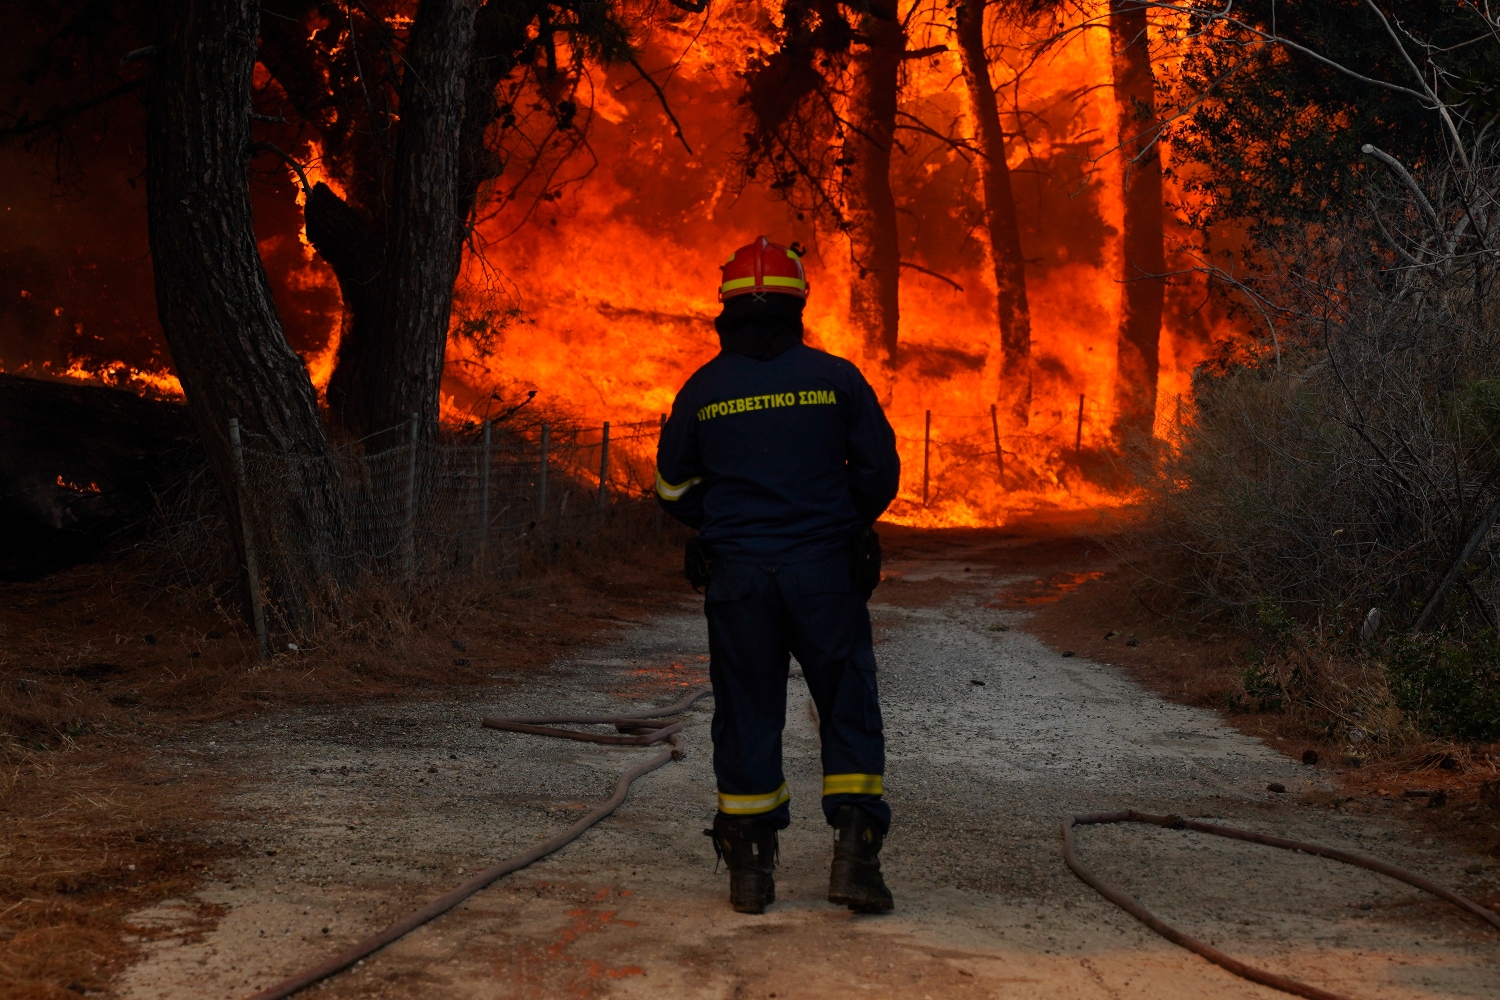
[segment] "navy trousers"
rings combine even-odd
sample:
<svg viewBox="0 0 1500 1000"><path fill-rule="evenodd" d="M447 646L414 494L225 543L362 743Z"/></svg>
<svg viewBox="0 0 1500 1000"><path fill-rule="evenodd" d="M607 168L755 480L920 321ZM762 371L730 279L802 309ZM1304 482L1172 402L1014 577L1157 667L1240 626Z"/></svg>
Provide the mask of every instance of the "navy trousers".
<svg viewBox="0 0 1500 1000"><path fill-rule="evenodd" d="M719 811L734 816L765 815L780 829L789 825L788 792L782 767L782 733L785 722L789 655L800 663L819 716L824 778L822 804L829 823L840 805L853 804L869 812L883 830L889 827L890 809L883 799L884 746L869 615L865 600L853 589L848 559L776 566L715 563L705 602L710 648L710 675L716 701L712 731Z"/></svg>

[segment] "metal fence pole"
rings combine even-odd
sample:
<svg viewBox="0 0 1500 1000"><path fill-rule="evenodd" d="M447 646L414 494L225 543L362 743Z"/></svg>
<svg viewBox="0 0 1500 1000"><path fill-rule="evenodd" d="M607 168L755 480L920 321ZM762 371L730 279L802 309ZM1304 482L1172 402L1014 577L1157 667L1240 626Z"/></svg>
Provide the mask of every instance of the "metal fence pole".
<svg viewBox="0 0 1500 1000"><path fill-rule="evenodd" d="M485 571L487 541L489 529L489 507L490 491L492 426L490 420L483 421L480 479L480 501L478 555L478 566L481 576Z"/></svg>
<svg viewBox="0 0 1500 1000"><path fill-rule="evenodd" d="M924 507L928 506L929 498L930 443L931 429L931 410L926 410L925 415L923 470L922 502Z"/></svg>
<svg viewBox="0 0 1500 1000"><path fill-rule="evenodd" d="M1077 427L1075 439L1075 462L1081 457L1081 435L1084 418L1084 408L1085 398L1084 394L1080 394L1077 421Z"/></svg>
<svg viewBox="0 0 1500 1000"><path fill-rule="evenodd" d="M991 404L990 411L997 463L997 479L1002 489L1004 488L1004 461L998 426L997 408L996 404Z"/></svg>
<svg viewBox="0 0 1500 1000"><path fill-rule="evenodd" d="M540 431L540 464L538 484L538 514L539 518L545 515L547 499L548 460L549 442L549 425L543 421Z"/></svg>
<svg viewBox="0 0 1500 1000"><path fill-rule="evenodd" d="M268 658L270 654L257 556L247 497L248 488L240 426L237 418L230 418L228 422L229 437L232 446L236 483L237 503L245 553L245 568L253 627L260 657Z"/></svg>
<svg viewBox="0 0 1500 1000"><path fill-rule="evenodd" d="M605 420L602 429L600 471L598 501L598 507L602 510L606 507L608 488L609 454L609 444L610 422Z"/></svg>
<svg viewBox="0 0 1500 1000"><path fill-rule="evenodd" d="M415 551L416 496L418 438L419 434L419 415L412 412L410 423L408 469L403 547L403 576L410 582L414 574Z"/></svg>

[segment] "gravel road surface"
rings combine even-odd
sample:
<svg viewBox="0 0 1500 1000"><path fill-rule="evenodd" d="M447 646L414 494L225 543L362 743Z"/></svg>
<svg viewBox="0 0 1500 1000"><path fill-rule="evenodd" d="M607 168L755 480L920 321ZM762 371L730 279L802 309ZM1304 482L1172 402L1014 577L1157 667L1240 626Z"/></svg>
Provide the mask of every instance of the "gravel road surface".
<svg viewBox="0 0 1500 1000"><path fill-rule="evenodd" d="M1277 997L1157 938L1078 881L1061 862L1058 824L1070 813L1129 807L1196 816L1377 854L1461 891L1494 874L1494 862L1431 841L1394 806L1342 802L1318 773L1223 725L1213 713L1166 703L1108 665L1053 653L1025 632L1026 610L995 598L1018 574L1005 555L1025 534L933 545L931 553L887 567L897 582L876 592L875 617L889 755L887 790L895 815L885 866L898 906L891 916L855 916L824 901L831 840L818 808L817 735L801 680L790 681L786 750L794 825L783 837L777 903L763 917L733 913L707 837L714 807L706 701L688 716L687 757L640 780L620 812L559 853L500 882L307 997L1056 998ZM123 995L142 1000L240 998L334 952L483 868L551 836L607 794L619 772L653 752L482 730L481 715L626 710L668 703L706 681L706 632L696 600L679 610L623 628L615 640L460 700L318 708L195 730L161 751L235 783L225 823L204 835L246 846L199 895L138 914L151 939L146 958L124 977ZM1330 862L1181 831L1122 825L1081 831L1083 860L1177 925L1240 957L1356 998L1500 998L1500 934L1406 886Z"/></svg>

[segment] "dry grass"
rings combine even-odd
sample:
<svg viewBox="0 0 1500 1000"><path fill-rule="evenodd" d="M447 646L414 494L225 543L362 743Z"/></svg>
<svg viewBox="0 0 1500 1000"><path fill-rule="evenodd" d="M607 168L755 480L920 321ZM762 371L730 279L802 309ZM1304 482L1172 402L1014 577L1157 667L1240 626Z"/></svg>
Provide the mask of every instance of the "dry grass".
<svg viewBox="0 0 1500 1000"><path fill-rule="evenodd" d="M626 515L616 528L539 560L523 577L481 581L418 593L367 594L363 618L320 628L299 648L260 662L245 624L216 598L214 586L184 586L158 565L133 560L83 567L31 584L0 584L0 883L0 996L55 999L106 988L113 973L128 963L149 931L129 926L131 913L163 900L190 894L208 865L240 845L204 841L201 834L227 790L191 776L152 749L162 736L193 723L274 711L289 705L362 699L439 697L456 686L484 684L534 668L568 648L686 597L675 530L659 534Z"/></svg>
<svg viewBox="0 0 1500 1000"><path fill-rule="evenodd" d="M66 752L12 753L1 804L5 830L0 879L0 995L17 998L53 998L106 989L110 979L135 953L128 921L130 912L192 891L201 874L226 847L221 843L206 843L195 833L212 815L211 801L223 790L167 772L138 739L71 746Z"/></svg>
<svg viewBox="0 0 1500 1000"><path fill-rule="evenodd" d="M1500 340L1496 308L1500 268L1472 229L1471 205L1500 198L1500 158L1488 146L1474 168L1427 177L1432 208L1419 208L1407 185L1376 186L1368 210L1359 217L1268 237L1248 271L1221 276L1249 308L1259 339L1225 345L1219 357L1195 371L1193 419L1172 446L1142 452L1143 514L1121 537L1115 551L1132 568L1131 591L1166 620L1239 637L1240 650L1213 692L1238 711L1275 711L1300 733L1336 750L1337 756L1409 768L1429 758L1483 761L1500 727L1500 534L1490 530L1500 512Z"/></svg>
<svg viewBox="0 0 1500 1000"><path fill-rule="evenodd" d="M1252 617L1268 607L1326 635L1359 627L1369 608L1380 608L1386 630L1410 627L1474 530L1491 525L1500 495L1500 350L1500 268L1474 223L1475 205L1500 205L1500 152L1487 145L1471 170L1427 168L1428 198L1420 209L1405 186L1373 177L1369 207L1355 217L1267 232L1244 269L1231 275L1206 265L1242 309L1249 329L1194 372L1192 419L1172 448L1156 451L1137 473L1148 497L1148 515L1137 527L1142 544L1178 558L1142 568L1165 568L1180 595ZM1464 582L1438 622L1466 638L1493 626L1500 585L1493 548L1475 552Z"/></svg>

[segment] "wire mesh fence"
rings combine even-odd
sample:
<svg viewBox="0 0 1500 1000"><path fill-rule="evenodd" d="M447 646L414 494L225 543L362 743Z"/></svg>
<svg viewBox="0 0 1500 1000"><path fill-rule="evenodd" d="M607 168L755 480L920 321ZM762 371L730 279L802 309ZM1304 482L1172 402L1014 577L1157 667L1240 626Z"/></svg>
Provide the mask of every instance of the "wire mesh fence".
<svg viewBox="0 0 1500 1000"><path fill-rule="evenodd" d="M429 587L462 578L519 574L528 560L555 560L562 545L583 545L626 507L639 510L654 484L654 455L660 420L587 426L567 421L486 423L461 428L439 427L433 437L414 421L315 456L289 452L231 422L230 437L235 446L240 528L256 630L263 637L278 613L288 624L348 610L337 606L377 582L409 589ZM368 441L400 442L374 451L364 448Z"/></svg>
<svg viewBox="0 0 1500 1000"><path fill-rule="evenodd" d="M517 575L531 562L555 561L564 545L586 546L627 510L661 528L662 513L641 502L654 494L655 452L664 418L593 425L556 417L425 428L413 421L318 455L294 454L232 424L229 435L236 445L240 531L257 632L266 634L266 616L281 615L288 629L324 614L343 616L348 609L339 606L377 583L410 591L459 579ZM1080 399L1076 411L1022 433L1004 431L994 409L975 413L924 411L921 437L897 436L904 463L901 504L933 511L955 503L972 505L1057 480L1057 470L1096 444L1109 416L1091 401Z"/></svg>

